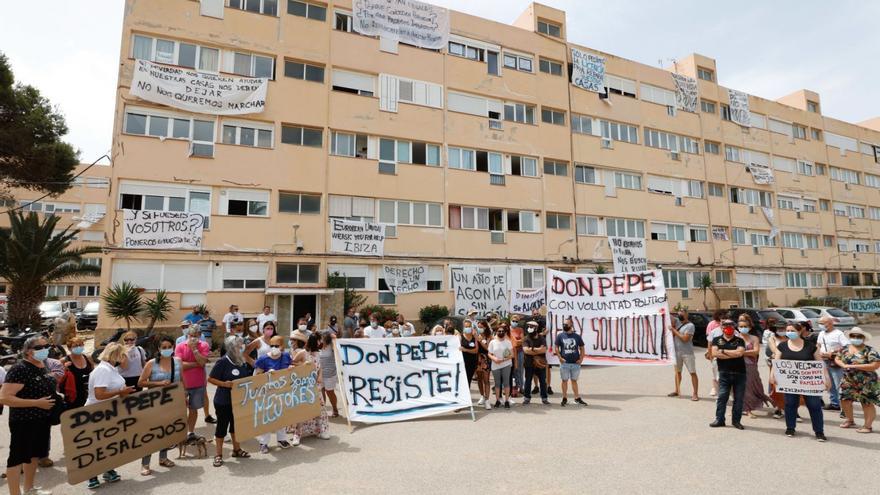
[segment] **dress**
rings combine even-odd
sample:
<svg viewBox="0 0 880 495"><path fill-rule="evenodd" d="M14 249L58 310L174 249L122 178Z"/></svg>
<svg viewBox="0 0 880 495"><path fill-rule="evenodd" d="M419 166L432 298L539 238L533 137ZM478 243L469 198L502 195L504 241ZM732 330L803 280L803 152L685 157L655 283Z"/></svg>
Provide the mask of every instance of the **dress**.
<svg viewBox="0 0 880 495"><path fill-rule="evenodd" d="M323 405L323 396L321 402L320 415L314 418L300 422L293 426L288 427L287 431L301 438L309 436L316 436L325 432L329 429L329 416ZM316 369L320 370L320 362L318 358L319 352L307 352L306 362L315 363Z"/></svg>
<svg viewBox="0 0 880 495"><path fill-rule="evenodd" d="M745 359L747 379L746 388L744 399L744 410L750 412L770 404L770 399L764 392L763 386L758 369L758 357L754 357L746 356ZM748 351L755 349L752 339L748 338L745 348Z"/></svg>
<svg viewBox="0 0 880 495"><path fill-rule="evenodd" d="M876 371L869 371L846 369L840 387L840 400L859 402L863 404L869 404L880 405L880 382ZM848 365L860 365L869 364L880 361L880 352L869 346L865 346L862 350L852 354L849 347L842 348L839 357L841 362Z"/></svg>

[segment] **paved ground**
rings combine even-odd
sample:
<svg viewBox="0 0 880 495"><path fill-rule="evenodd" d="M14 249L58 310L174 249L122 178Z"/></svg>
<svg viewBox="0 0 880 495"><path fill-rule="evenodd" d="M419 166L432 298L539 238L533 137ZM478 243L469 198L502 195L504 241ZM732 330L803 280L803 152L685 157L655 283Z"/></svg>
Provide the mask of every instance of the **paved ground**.
<svg viewBox="0 0 880 495"><path fill-rule="evenodd" d="M714 400L708 397L711 375L705 360L699 359L702 394L707 396L699 402L665 397L671 389L671 368L586 368L581 377L590 407L559 407L558 378L554 377L553 406L515 404L511 410L477 411L476 423L465 413L409 422L357 427L350 434L343 420L332 423L330 440L308 439L299 447L239 461L229 459L224 467L213 468L209 459L178 460L175 469L156 468L152 477L140 477L138 461L119 469L124 481L100 489L99 493L242 493L255 489L264 494L281 492L358 494L435 493L572 493L577 490L589 493L773 493L780 494L875 493L880 485L880 433L865 435L840 429L836 414L826 419L827 444L814 441L808 422L797 425L800 436L791 440L783 435L783 421L770 418L744 419L746 430L708 428L714 413ZM53 434L54 467L38 472L38 483L60 494L88 492L84 485L66 485L60 434ZM0 457L7 457L8 429L0 428ZM214 429L200 422L200 433L210 438ZM248 441L244 447L255 453L256 442Z"/></svg>

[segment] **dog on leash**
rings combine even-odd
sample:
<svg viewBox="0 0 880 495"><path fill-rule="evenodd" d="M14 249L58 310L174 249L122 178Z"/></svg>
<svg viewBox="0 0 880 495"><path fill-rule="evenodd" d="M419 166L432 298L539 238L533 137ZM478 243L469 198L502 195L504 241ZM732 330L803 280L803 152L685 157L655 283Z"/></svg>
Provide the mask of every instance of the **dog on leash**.
<svg viewBox="0 0 880 495"><path fill-rule="evenodd" d="M193 438L189 438L178 444L178 448L179 452L178 459L186 457L187 451L189 447L195 447L196 449L197 458L203 458L207 457L207 440L201 436L197 436Z"/></svg>

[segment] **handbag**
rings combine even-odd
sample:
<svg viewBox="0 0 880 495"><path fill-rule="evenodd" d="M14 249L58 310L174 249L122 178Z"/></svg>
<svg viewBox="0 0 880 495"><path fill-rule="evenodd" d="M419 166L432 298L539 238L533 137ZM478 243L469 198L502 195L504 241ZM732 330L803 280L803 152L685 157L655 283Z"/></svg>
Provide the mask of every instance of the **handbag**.
<svg viewBox="0 0 880 495"><path fill-rule="evenodd" d="M67 409L64 397L60 394L56 392L52 392L51 396L54 400L53 406L49 411L49 417L48 417L50 425L59 425L61 422L61 417L62 413Z"/></svg>

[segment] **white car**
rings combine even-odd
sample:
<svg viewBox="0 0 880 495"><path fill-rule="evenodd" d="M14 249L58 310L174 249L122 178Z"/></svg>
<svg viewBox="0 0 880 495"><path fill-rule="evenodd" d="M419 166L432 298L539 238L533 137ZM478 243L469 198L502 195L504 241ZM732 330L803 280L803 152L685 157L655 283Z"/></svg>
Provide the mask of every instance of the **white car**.
<svg viewBox="0 0 880 495"><path fill-rule="evenodd" d="M811 328L814 332L822 330L821 329L819 324L820 314L808 308L797 308L790 307L786 308L772 308L785 318L789 322L798 322L800 323L809 322Z"/></svg>
<svg viewBox="0 0 880 495"><path fill-rule="evenodd" d="M842 330L848 330L855 326L858 323L854 317L838 308L832 307L817 306L815 307L812 306L808 307L800 307L801 310L807 309L819 314L819 317L829 316L833 319L835 327ZM821 330L821 328L816 328L816 330Z"/></svg>

